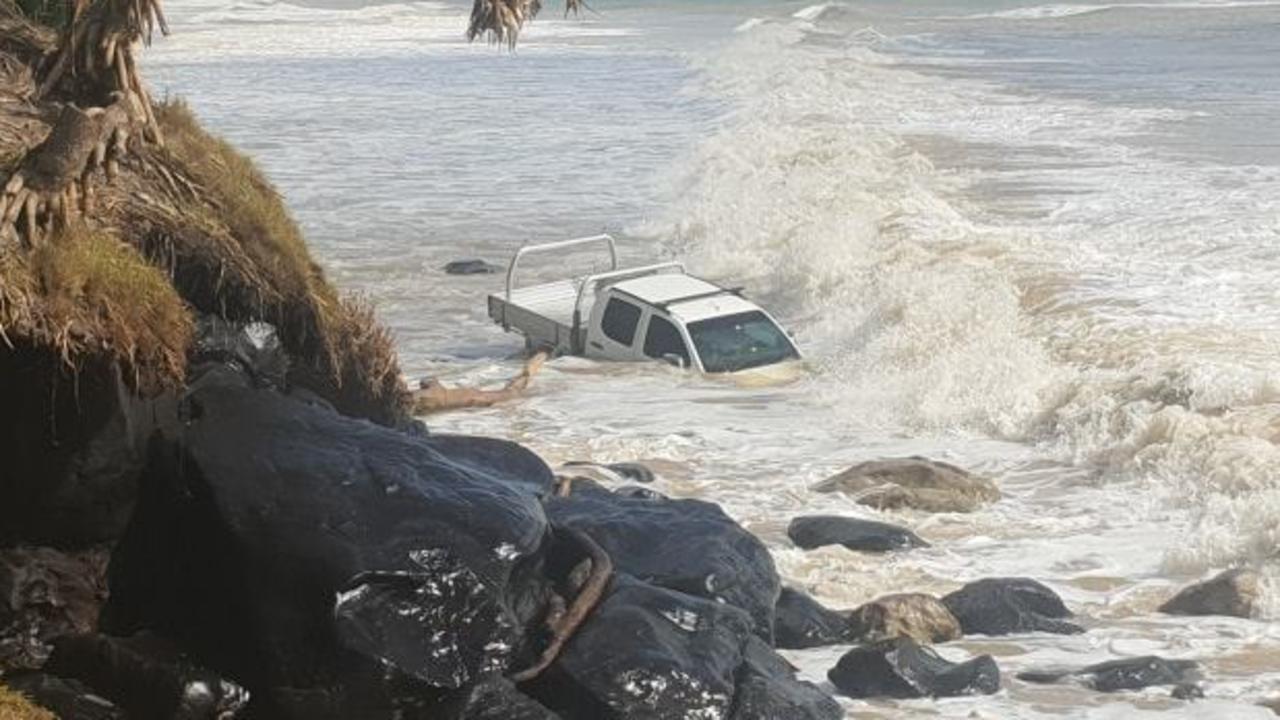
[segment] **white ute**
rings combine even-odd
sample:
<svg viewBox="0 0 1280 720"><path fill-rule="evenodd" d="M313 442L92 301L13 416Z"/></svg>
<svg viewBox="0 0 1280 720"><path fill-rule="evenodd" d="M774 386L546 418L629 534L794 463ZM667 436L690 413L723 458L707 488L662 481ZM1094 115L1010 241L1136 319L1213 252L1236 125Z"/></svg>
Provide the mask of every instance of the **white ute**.
<svg viewBox="0 0 1280 720"><path fill-rule="evenodd" d="M524 334L528 348L606 360L631 361L655 359L706 373L728 373L796 360L800 357L795 345L769 314L734 291L687 274L680 263L673 262L619 269L615 242L608 234L583 238L523 246L513 257L507 271L505 292L488 296L488 315L506 330ZM517 287L517 270L521 259L531 254L552 252L596 244L607 246L610 258L609 271Z"/></svg>

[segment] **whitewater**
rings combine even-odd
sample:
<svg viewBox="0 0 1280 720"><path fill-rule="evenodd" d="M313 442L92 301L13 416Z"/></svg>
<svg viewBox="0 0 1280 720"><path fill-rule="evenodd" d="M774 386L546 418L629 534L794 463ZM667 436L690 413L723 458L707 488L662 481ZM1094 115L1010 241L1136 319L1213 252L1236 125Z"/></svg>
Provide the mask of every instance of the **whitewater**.
<svg viewBox="0 0 1280 720"><path fill-rule="evenodd" d="M1091 630L1083 636L972 637L938 648L947 658L993 653L1006 679L997 696L893 703L841 700L851 717L1130 718L1270 718L1256 702L1280 692L1280 166L1280 4L1258 1L1043 4L1015 1L794 3L602 2L576 20L548 8L513 53L464 41L467 6L454 2L301 4L196 0L171 8L174 33L146 53L147 73L161 93L182 95L210 126L259 159L289 201L317 254L338 284L368 293L396 334L406 373L460 383L492 382L516 372L522 342L487 323L483 299L501 280L443 275L444 262L475 256L502 263L522 242L609 231L620 236L627 260L679 258L697 272L746 289L794 331L808 364L802 379L777 386L696 377L663 366L614 366L565 357L550 362L526 399L496 408L429 417L433 429L514 438L553 462L641 460L657 470L659 492L714 500L770 545L784 579L833 607L850 607L888 592L948 592L967 580L996 575L1032 576L1057 590ZM996 479L1005 499L975 514L874 513L845 498L808 492L808 486L862 459L918 454L958 464ZM1201 661L1207 699L1188 705L1163 689L1115 695L1014 681L1019 670L1150 654ZM791 547L784 530L792 516L821 513L874 516L910 526L933 547L888 557ZM1178 586L1241 564L1263 573L1260 618L1169 618L1154 611ZM788 653L808 678L822 683L843 647Z"/></svg>

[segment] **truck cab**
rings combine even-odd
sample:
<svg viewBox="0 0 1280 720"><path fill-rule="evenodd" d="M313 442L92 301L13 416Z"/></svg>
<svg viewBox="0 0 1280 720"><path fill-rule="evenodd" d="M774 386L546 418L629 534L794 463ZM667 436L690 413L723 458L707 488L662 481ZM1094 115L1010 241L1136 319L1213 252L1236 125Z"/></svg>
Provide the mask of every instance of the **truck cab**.
<svg viewBox="0 0 1280 720"><path fill-rule="evenodd" d="M736 372L798 359L800 355L792 341L767 312L735 291L687 274L680 263L668 262L620 269L613 239L606 235L525 246L515 254L508 269L505 292L492 294L488 298L489 317L505 329L523 334L529 348L615 361L657 360L711 374ZM524 256L598 244L608 247L611 265L606 271L523 286L517 282L517 269Z"/></svg>
<svg viewBox="0 0 1280 720"><path fill-rule="evenodd" d="M592 306L585 356L609 360L658 360L712 374L739 371L800 358L792 341L767 313L735 292L685 274L665 273L627 280L603 288Z"/></svg>

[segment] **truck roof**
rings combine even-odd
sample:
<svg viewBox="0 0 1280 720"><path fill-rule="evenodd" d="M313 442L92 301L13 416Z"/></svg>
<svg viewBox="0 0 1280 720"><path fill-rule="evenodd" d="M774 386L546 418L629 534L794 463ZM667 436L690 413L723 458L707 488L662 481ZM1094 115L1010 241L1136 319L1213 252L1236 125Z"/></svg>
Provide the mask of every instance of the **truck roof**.
<svg viewBox="0 0 1280 720"><path fill-rule="evenodd" d="M757 306L734 293L702 279L682 273L665 273L626 280L613 285L614 289L623 292L651 305L662 306L685 322L693 322L704 318L757 310Z"/></svg>

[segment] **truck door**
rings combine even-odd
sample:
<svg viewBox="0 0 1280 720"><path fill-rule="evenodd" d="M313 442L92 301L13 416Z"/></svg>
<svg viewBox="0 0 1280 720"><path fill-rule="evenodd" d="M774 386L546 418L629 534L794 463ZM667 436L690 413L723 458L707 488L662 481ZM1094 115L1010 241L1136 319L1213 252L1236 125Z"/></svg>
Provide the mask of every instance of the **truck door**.
<svg viewBox="0 0 1280 720"><path fill-rule="evenodd" d="M643 354L650 358L662 360L687 369L691 366L691 358L687 343L676 324L660 315L655 311L649 315L643 346Z"/></svg>
<svg viewBox="0 0 1280 720"><path fill-rule="evenodd" d="M622 298L610 294L603 310L599 316L598 332L590 332L586 345L586 356L610 360L634 360L637 356L636 349L638 330L643 312L640 306Z"/></svg>

